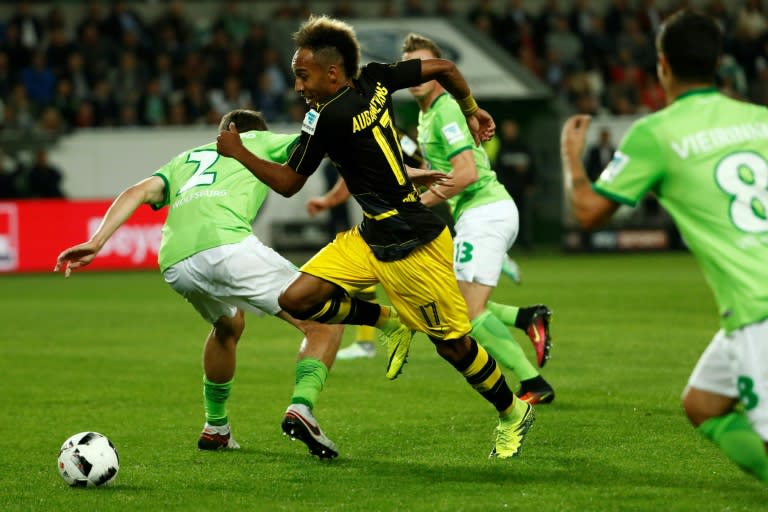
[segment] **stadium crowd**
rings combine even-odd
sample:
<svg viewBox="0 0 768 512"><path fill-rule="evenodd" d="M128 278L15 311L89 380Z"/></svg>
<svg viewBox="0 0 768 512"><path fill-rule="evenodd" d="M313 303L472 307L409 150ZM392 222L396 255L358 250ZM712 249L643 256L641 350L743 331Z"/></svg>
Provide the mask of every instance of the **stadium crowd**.
<svg viewBox="0 0 768 512"><path fill-rule="evenodd" d="M18 1L9 17L0 20L0 116L4 136L17 131L51 138L80 128L122 126L216 125L222 114L236 107L259 109L268 121L300 121L305 107L293 92L289 63L273 44L267 19L250 16L245 2L223 1L216 16L203 26L187 14L184 1L167 1L159 15L149 20L134 1L82 2L82 14L74 23L64 17L59 3L48 3L45 11L28 1ZM663 94L655 76L654 31L668 13L689 3L685 0L670 0L662 10L655 0L606 0L605 9L596 9L589 0L527 2L523 0L458 2L447 0L375 1L378 17L461 16L500 45L580 113L631 115L657 110L663 106ZM723 88L735 96L764 105L768 100L768 18L760 0L738 1L713 0L696 3L718 18L726 30L726 54L720 73ZM32 189L16 158L8 151L0 156L0 197L40 197L43 192ZM268 20L304 20L312 11L312 1L280 3ZM349 20L361 15L358 3L339 0L328 14Z"/></svg>

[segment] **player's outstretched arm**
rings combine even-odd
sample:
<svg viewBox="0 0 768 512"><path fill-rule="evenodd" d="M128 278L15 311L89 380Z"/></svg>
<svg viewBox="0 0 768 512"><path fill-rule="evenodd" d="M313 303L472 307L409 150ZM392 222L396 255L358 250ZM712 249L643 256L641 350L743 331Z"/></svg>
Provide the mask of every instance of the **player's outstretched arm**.
<svg viewBox="0 0 768 512"><path fill-rule="evenodd" d="M584 169L582 158L588 128L592 118L587 115L576 115L569 118L563 126L561 133L561 154L565 183L565 192L570 195L574 215L579 224L586 229L593 229L605 223L613 214L620 205L594 192Z"/></svg>
<svg viewBox="0 0 768 512"><path fill-rule="evenodd" d="M128 220L138 207L144 204L157 204L162 203L164 199L165 185L163 180L156 176L152 176L124 190L113 202L110 206L96 231L88 241L66 249L59 254L53 271L65 270L65 277L69 277L71 271L89 264L118 228Z"/></svg>
<svg viewBox="0 0 768 512"><path fill-rule="evenodd" d="M314 216L323 211L339 205L347 201L351 195L344 179L340 176L332 188L322 196L311 198L306 205L307 211L310 216Z"/></svg>
<svg viewBox="0 0 768 512"><path fill-rule="evenodd" d="M435 79L457 100L467 120L468 125L477 145L492 138L495 132L495 123L491 115L483 109L479 108L465 79L455 64L448 59L422 59L421 68L422 79L424 82Z"/></svg>
<svg viewBox="0 0 768 512"><path fill-rule="evenodd" d="M286 197L290 197L300 190L308 178L299 174L286 165L264 160L251 153L243 144L234 122L229 125L228 130L220 132L217 138L217 152L222 155L236 159L252 173L255 177L280 194Z"/></svg>

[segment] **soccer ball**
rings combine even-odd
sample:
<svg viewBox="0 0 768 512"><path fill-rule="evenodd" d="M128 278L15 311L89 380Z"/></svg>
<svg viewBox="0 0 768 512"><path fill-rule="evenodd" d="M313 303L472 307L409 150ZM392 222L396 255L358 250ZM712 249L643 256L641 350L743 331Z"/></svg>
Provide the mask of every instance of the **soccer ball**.
<svg viewBox="0 0 768 512"><path fill-rule="evenodd" d="M81 432L70 437L63 443L58 458L58 470L63 479L72 487L92 487L106 484L114 479L119 469L119 459L117 451L111 441L105 436L96 432Z"/></svg>

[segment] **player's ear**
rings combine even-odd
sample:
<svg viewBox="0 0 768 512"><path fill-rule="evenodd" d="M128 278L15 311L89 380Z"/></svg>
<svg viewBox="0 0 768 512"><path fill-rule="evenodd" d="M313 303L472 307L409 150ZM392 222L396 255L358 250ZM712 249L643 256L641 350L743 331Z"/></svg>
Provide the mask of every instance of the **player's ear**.
<svg viewBox="0 0 768 512"><path fill-rule="evenodd" d="M341 82L341 75L340 70L336 64L330 64L327 70L327 75L329 80L332 84L336 84Z"/></svg>

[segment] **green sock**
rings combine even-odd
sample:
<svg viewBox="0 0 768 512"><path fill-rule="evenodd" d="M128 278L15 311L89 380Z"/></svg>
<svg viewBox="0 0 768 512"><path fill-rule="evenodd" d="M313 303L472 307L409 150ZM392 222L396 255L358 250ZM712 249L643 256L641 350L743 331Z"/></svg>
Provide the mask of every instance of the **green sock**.
<svg viewBox="0 0 768 512"><path fill-rule="evenodd" d="M755 476L760 480L768 482L768 458L766 454L764 441L754 430L744 414L737 412L733 412L723 416L711 418L700 425L698 429L704 436L713 442L734 462L745 471Z"/></svg>
<svg viewBox="0 0 768 512"><path fill-rule="evenodd" d="M328 370L322 361L314 358L304 358L297 362L296 367L296 378L293 395L291 399L291 404L303 404L312 409L321 391L328 376Z"/></svg>
<svg viewBox="0 0 768 512"><path fill-rule="evenodd" d="M472 321L472 334L480 345L484 347L501 365L513 371L520 381L531 379L539 375L538 370L531 364L520 346L505 325L490 311L485 311Z"/></svg>
<svg viewBox="0 0 768 512"><path fill-rule="evenodd" d="M234 379L224 383L214 383L210 381L204 375L204 400L206 420L208 424L218 426L224 425L228 423L228 416L226 406L226 402L230 395Z"/></svg>
<svg viewBox="0 0 768 512"><path fill-rule="evenodd" d="M489 300L486 306L487 310L491 312L504 324L510 327L514 327L520 307L518 307L496 303Z"/></svg>

